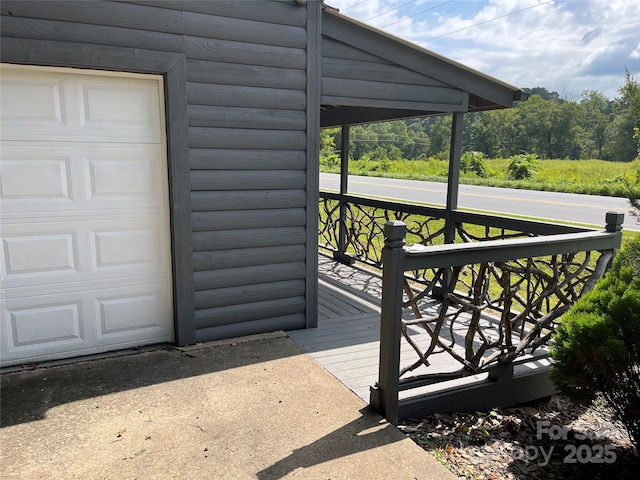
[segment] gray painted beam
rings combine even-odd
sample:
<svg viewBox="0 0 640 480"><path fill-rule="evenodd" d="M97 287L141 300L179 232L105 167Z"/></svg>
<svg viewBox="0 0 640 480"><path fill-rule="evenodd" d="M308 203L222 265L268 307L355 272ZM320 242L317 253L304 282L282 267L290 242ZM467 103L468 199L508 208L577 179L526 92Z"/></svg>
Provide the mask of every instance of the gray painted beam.
<svg viewBox="0 0 640 480"><path fill-rule="evenodd" d="M357 97L347 97L323 95L321 101L322 105L329 105L355 107L382 108L413 110L419 110L427 112L444 112L466 111L468 105L463 105L440 103L426 103L392 100L385 100Z"/></svg>
<svg viewBox="0 0 640 480"><path fill-rule="evenodd" d="M323 77L329 77L345 79L362 80L373 80L397 84L421 85L425 86L446 87L451 86L435 79L397 65L378 63L327 57L323 56L322 65L322 73Z"/></svg>
<svg viewBox="0 0 640 480"><path fill-rule="evenodd" d="M404 103L429 104L445 104L460 105L464 104L463 92L456 88L400 84L395 84L381 81L344 79L323 77L322 82L322 91L323 97L342 97L365 98L392 101L396 100Z"/></svg>
<svg viewBox="0 0 640 480"><path fill-rule="evenodd" d="M321 127L327 127L386 121L394 119L401 119L427 116L431 114L440 113L440 112L416 110L405 110L382 108L348 107L340 107L342 108L324 109L321 112Z"/></svg>
<svg viewBox="0 0 640 480"><path fill-rule="evenodd" d="M612 233L602 231L570 234L562 234L520 239L512 239L449 245L439 245L430 247L425 252L417 253L407 253L405 260L405 271L427 268L450 266L459 266L471 264L510 260L515 259L595 250L598 251L619 248L622 232Z"/></svg>
<svg viewBox="0 0 640 480"><path fill-rule="evenodd" d="M305 328L317 327L318 317L318 243L317 245L319 208L318 198L319 192L320 110L321 88L321 62L322 58L321 43L321 26L323 2L319 1L306 2L307 53L308 52L306 65L307 77L306 105L307 109L306 149L307 153L306 170L306 256L305 279L306 283L305 300Z"/></svg>
<svg viewBox="0 0 640 480"><path fill-rule="evenodd" d="M456 226L451 217L452 211L457 210L458 206L458 199L462 145L462 136L464 125L464 114L458 112L453 114L452 119L450 149L448 173L447 190L445 212L445 218L446 222L445 231L445 243L454 243L455 239ZM447 280L444 284L448 284Z"/></svg>

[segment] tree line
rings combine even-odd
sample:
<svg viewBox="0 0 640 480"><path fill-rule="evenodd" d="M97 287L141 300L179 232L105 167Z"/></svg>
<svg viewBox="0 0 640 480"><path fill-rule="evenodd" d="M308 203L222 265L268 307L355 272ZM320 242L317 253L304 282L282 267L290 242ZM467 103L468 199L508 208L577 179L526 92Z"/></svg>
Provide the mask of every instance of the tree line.
<svg viewBox="0 0 640 480"><path fill-rule="evenodd" d="M611 100L597 90L584 91L578 101L565 100L556 92L551 92L541 87L524 90L531 95L526 101L518 102L515 108L467 114L463 136L463 151L477 151L489 158L506 158L525 153L551 159L597 159L626 162L631 161L640 155L640 85L626 71L625 83L618 91L618 96ZM349 157L356 160L367 158L374 160L425 159L431 157L439 159L448 159L452 116L447 115L354 126L350 130ZM321 138L321 155L324 161L331 163L339 158L335 145L340 145L340 129L323 130Z"/></svg>

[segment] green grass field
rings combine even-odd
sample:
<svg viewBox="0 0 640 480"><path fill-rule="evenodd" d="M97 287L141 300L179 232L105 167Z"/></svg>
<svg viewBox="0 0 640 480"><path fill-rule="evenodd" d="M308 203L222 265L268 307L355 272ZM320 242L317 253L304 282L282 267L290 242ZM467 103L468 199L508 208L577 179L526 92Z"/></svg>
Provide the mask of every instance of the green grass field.
<svg viewBox="0 0 640 480"><path fill-rule="evenodd" d="M461 173L461 183L512 188L625 197L627 193L627 187L624 180L634 183L640 174L640 159L633 162L612 162L600 160L538 160L535 168L536 172L531 179L518 181L505 178L510 159L486 159L488 174L485 178L481 178L472 173ZM447 182L448 161L431 158L427 160L352 160L349 164L350 174L358 175L377 176L430 181ZM339 165L328 166L321 160L321 172L339 173Z"/></svg>

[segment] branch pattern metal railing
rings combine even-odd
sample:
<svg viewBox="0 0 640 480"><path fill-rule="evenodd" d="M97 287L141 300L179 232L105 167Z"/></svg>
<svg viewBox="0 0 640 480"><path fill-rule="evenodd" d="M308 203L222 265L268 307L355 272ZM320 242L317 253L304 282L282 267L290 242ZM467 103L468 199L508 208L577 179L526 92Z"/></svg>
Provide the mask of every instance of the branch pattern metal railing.
<svg viewBox="0 0 640 480"><path fill-rule="evenodd" d="M582 294L591 289L597 279L601 277L613 254L613 250L606 250L523 258L509 261L493 261L461 266L457 265L452 268L449 293L445 293L437 314L425 317L419 314L417 319L401 321L402 335L417 353L418 361L400 370L400 384L404 383L402 377L423 365L429 366L429 355L440 352L446 352L460 363L461 370L445 374L426 374L406 380L414 385L420 380L424 383L434 380L450 379L487 372L499 365L511 364L517 357L527 353L533 354L538 348L546 346L557 324L557 320ZM424 346L418 345L412 338L410 327L419 327L431 340ZM481 327L482 318L494 318L491 334ZM459 338L453 333L457 326L464 323L465 337ZM412 305L425 292L420 292L407 300L404 304ZM463 285L467 288L462 292L454 288Z"/></svg>
<svg viewBox="0 0 640 480"><path fill-rule="evenodd" d="M342 260L349 257L379 269L382 269L382 249L384 245L384 226L386 222L394 220L402 221L407 227L407 241L413 244L428 246L444 244L447 229L446 210L438 208L384 201L326 192L320 192L319 246L334 253L335 257ZM462 243L565 233L575 233L585 230L572 227L456 211L451 213L449 223L455 233L455 242ZM427 286L422 295L431 295L434 289L448 277L443 269L422 269L406 273L407 281L413 285L420 284Z"/></svg>
<svg viewBox="0 0 640 480"><path fill-rule="evenodd" d="M512 376L514 364L546 356L548 343L562 314L601 277L619 244L622 215L608 215L608 232L596 232L578 228L455 211L448 214L442 209L394 203L336 194L321 193L319 238L321 246L343 255L347 254L379 269L384 262L380 371L378 386L372 390L372 403L393 422L398 413L398 391L486 372L494 379L507 379ZM428 315L420 310L419 301L433 294L438 284L442 301L437 313ZM402 337L415 351L415 361L399 369L399 350ZM446 371L429 369L437 355L445 355L457 362L460 368ZM401 225L402 236L383 238L390 225ZM455 233L456 244L444 244L448 228ZM402 320L402 308L411 307L415 318ZM420 341L415 340L416 329L423 334ZM404 249L405 238L413 247Z"/></svg>
<svg viewBox="0 0 640 480"><path fill-rule="evenodd" d="M389 222L385 227L385 234L381 336L380 377L377 387L372 390L372 402L392 423L398 420L398 391L481 373L488 373L496 380L509 380L513 375L513 364L548 356L546 348L559 319L583 293L590 290L603 274L621 240L621 227L624 215L608 213L606 230L459 245L446 245L424 248L404 248L405 226L400 222ZM406 294L404 271L442 267L453 271L442 303L435 315L408 320L402 319L403 290ZM460 369L407 376L420 367L429 367L431 358L438 353L446 354L459 363ZM400 370L399 353L402 338L414 348L416 361ZM408 330L417 327L425 333L428 341L418 344ZM455 290L462 282L468 287L466 293ZM460 282L462 275L467 275L471 280Z"/></svg>

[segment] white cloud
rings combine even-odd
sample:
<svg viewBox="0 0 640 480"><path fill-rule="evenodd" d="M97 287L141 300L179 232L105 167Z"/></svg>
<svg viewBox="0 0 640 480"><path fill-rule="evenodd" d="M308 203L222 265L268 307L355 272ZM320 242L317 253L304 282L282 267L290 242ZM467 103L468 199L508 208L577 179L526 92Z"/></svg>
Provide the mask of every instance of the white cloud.
<svg viewBox="0 0 640 480"><path fill-rule="evenodd" d="M328 0L330 5L343 9L345 14L365 21L378 14L397 8L368 22L389 32L502 80L523 87L543 86L549 90L576 95L587 89L597 89L611 97L616 96L617 90L624 82L625 66L637 78L640 74L640 3L636 0L485 0L468 1L424 0L407 3L409 0L369 0L350 9L359 0Z"/></svg>

